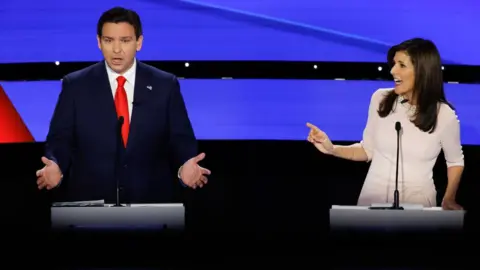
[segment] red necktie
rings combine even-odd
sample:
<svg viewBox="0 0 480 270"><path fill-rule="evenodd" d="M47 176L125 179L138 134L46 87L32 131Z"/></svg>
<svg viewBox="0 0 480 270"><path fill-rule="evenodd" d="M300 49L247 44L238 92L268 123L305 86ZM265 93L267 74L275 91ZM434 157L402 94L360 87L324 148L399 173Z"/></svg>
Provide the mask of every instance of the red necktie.
<svg viewBox="0 0 480 270"><path fill-rule="evenodd" d="M122 126L122 130L121 130L124 146L126 147L128 139L129 125L129 116L128 103L126 93L124 86L124 85L126 81L125 77L121 76L120 75L117 79L118 84L115 96L115 105L118 117L123 116L124 121Z"/></svg>

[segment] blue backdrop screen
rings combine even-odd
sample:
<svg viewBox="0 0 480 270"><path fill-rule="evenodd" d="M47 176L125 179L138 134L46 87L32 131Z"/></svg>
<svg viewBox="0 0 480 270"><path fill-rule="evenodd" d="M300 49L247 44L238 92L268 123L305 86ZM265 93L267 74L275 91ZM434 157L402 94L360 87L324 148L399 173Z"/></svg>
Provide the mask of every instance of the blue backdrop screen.
<svg viewBox="0 0 480 270"><path fill-rule="evenodd" d="M145 45L138 58L145 60L251 60L372 61L384 61L388 46L416 36L432 39L439 48L445 63L480 65L478 28L480 24L478 13L480 4L477 0L443 1L427 1L405 0L400 3L396 1L374 0L362 1L352 0L321 1L317 0L97 0L69 1L47 0L3 0L0 6L0 24L2 28L0 39L0 62L17 62L90 61L102 59L96 44L96 23L102 12L117 5L135 9L143 19L145 34Z"/></svg>
<svg viewBox="0 0 480 270"><path fill-rule="evenodd" d="M370 81L291 80L215 80L185 79L180 81L182 91L193 126L198 139L211 140L305 140L309 130L305 125L308 122L314 123L327 132L332 140L359 141L366 123L368 108L372 93L379 88L392 87L392 82ZM44 81L42 82L0 82L14 106L37 141L44 141L48 130L49 124L60 90L60 81ZM477 106L480 102L480 85L446 84L447 97L455 107L461 124L461 135L462 143L480 145L480 111Z"/></svg>

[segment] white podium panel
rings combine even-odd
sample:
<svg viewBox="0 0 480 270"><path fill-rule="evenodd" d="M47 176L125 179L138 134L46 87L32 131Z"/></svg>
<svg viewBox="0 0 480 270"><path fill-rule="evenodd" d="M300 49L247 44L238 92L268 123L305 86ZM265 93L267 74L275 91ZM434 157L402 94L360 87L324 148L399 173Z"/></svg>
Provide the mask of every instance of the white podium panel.
<svg viewBox="0 0 480 270"><path fill-rule="evenodd" d="M185 219L185 212L183 204L134 204L123 207L113 207L109 205L89 207L79 206L71 206L63 207L55 206L51 208L51 220L53 228L137 228L168 229L183 230Z"/></svg>
<svg viewBox="0 0 480 270"><path fill-rule="evenodd" d="M405 210L373 210L368 207L362 206L333 206L330 210L330 228L334 230L340 229L369 230L375 229L386 230L407 230L411 231L426 230L430 231L443 230L463 230L463 225L465 211L461 210L455 211L443 210L439 207L428 208L403 206Z"/></svg>

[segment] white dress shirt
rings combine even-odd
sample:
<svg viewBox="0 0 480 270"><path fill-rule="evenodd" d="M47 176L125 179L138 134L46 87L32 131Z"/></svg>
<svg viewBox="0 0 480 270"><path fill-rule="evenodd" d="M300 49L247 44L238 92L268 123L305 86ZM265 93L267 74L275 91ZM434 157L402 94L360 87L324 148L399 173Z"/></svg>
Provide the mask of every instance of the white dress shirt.
<svg viewBox="0 0 480 270"><path fill-rule="evenodd" d="M393 89L379 89L372 96L366 127L364 131L362 145L371 163L358 203L360 205L370 205L374 203L392 203L395 186L396 167L397 133L394 124L399 121L402 127L400 135L398 186L401 203L421 204L426 207L436 206L436 191L433 180L433 167L442 148L446 159L447 167L464 165L464 158L460 138L460 125L455 111L445 104L440 104L439 109L436 128L433 133L423 132L409 120L416 109L408 103L401 103L401 98L397 98L393 112L385 118L381 118L377 111L384 94Z"/></svg>
<svg viewBox="0 0 480 270"><path fill-rule="evenodd" d="M124 86L126 93L128 105L129 114L129 118L131 122L131 119L133 107L134 89L136 73L136 59L134 59L134 62L131 68L126 71L123 75L117 73L110 68L106 62L107 73L113 96L114 99L118 84L117 79L120 75L126 78L126 81Z"/></svg>

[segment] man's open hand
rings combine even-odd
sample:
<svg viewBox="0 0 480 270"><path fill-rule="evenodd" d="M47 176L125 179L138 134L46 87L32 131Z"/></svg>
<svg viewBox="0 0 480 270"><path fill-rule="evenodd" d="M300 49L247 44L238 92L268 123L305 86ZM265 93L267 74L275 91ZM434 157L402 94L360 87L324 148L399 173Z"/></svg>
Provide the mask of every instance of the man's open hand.
<svg viewBox="0 0 480 270"><path fill-rule="evenodd" d="M188 186L194 189L198 187L203 187L208 181L207 175L211 175L211 171L198 165L198 163L205 158L205 153L202 153L188 160L182 167L180 173L180 177L183 183Z"/></svg>
<svg viewBox="0 0 480 270"><path fill-rule="evenodd" d="M37 180L37 185L40 190L45 188L49 190L57 186L60 182L62 178L62 174L60 169L58 165L53 161L44 157L41 158L41 159L45 166L45 167L41 169L36 172Z"/></svg>

